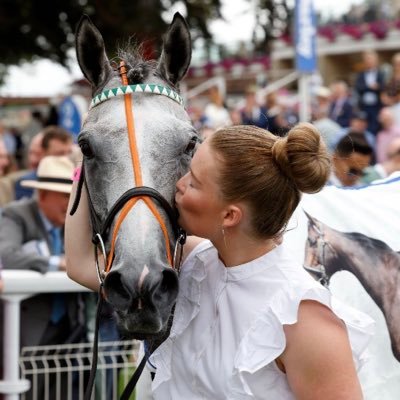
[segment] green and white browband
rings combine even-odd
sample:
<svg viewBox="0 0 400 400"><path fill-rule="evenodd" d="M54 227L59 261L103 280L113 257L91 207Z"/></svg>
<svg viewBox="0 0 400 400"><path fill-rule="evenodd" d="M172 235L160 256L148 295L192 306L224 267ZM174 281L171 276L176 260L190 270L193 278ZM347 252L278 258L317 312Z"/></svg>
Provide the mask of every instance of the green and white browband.
<svg viewBox="0 0 400 400"><path fill-rule="evenodd" d="M168 97L182 105L184 104L183 99L180 95L171 89L165 86L156 84L136 84L132 85L119 86L115 88L107 89L103 91L92 99L89 109L91 109L97 105L109 99L114 97L131 93L151 93L155 94L164 95Z"/></svg>

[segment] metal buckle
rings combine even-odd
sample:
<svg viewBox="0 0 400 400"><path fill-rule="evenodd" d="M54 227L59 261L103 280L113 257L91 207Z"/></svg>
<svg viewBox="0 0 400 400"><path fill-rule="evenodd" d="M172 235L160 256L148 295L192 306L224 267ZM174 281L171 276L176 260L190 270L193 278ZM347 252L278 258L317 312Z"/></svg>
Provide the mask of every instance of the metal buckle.
<svg viewBox="0 0 400 400"><path fill-rule="evenodd" d="M101 236L98 232L95 236L96 242L96 244L94 244L94 248L95 260L96 270L99 282L102 285L106 276L107 255L106 254L105 246ZM98 260L98 255L97 248L98 250L98 245L100 245L100 249L103 257L103 269L101 272Z"/></svg>
<svg viewBox="0 0 400 400"><path fill-rule="evenodd" d="M186 241L186 233L182 231L181 231L175 245L173 257L173 267L177 272L179 276L181 266L183 250L183 246Z"/></svg>

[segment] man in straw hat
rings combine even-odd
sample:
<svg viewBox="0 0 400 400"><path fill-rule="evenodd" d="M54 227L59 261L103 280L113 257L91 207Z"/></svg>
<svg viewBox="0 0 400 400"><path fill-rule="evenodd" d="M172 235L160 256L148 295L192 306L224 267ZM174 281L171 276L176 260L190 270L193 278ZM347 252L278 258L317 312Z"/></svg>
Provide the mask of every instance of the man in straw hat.
<svg viewBox="0 0 400 400"><path fill-rule="evenodd" d="M38 167L37 179L23 181L21 185L36 189L36 196L32 199L23 200L10 203L3 209L0 227L0 256L4 269L32 270L44 273L51 271L65 270L65 262L63 244L63 230L72 183L74 164L66 156L49 156L42 159ZM21 307L21 346L33 346L65 343L80 339L84 333L83 306L81 294L42 294L34 296L22 302ZM29 391L27 399L32 395Z"/></svg>

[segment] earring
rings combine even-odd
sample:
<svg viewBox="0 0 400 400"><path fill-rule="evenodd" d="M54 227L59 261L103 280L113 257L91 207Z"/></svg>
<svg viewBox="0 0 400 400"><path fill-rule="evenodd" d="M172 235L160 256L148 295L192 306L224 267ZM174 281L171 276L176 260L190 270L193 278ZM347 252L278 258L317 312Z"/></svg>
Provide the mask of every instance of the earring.
<svg viewBox="0 0 400 400"><path fill-rule="evenodd" d="M223 229L221 229L224 242L226 248L227 248L227 244L225 235L225 231L223 227L221 228Z"/></svg>

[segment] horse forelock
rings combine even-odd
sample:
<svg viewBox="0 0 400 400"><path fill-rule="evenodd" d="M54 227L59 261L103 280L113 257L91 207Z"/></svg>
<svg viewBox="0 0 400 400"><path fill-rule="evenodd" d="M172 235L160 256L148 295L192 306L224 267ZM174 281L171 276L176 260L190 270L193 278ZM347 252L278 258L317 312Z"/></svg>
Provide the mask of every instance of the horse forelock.
<svg viewBox="0 0 400 400"><path fill-rule="evenodd" d="M118 67L122 60L125 64L127 71L128 84L132 85L146 83L146 82L153 83L154 78L168 84L171 89L177 90L178 88L167 81L157 68L158 63L157 60L149 60L144 58L142 45L129 45L128 47L117 49L117 56L110 60L110 63L112 67L112 71L102 85L94 89L92 95L94 96L102 92L113 81L117 78L120 80L119 68Z"/></svg>

